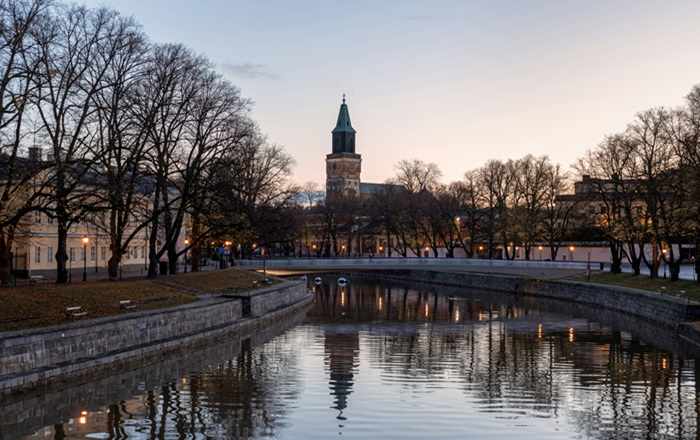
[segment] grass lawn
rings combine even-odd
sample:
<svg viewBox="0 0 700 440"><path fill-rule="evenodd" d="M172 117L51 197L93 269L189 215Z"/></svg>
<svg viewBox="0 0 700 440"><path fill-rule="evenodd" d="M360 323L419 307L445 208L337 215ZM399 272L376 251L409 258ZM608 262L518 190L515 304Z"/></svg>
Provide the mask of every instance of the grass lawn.
<svg viewBox="0 0 700 440"><path fill-rule="evenodd" d="M250 290L256 287L262 287L263 285L258 286L254 283L261 283L264 279L263 275L255 272L235 269L208 272L190 273L167 279L168 284L172 286L179 286L187 290L218 294L230 294ZM279 282L275 279L271 279L273 284Z"/></svg>
<svg viewBox="0 0 700 440"><path fill-rule="evenodd" d="M647 276L643 275L636 276L632 274L625 273L621 274L603 273L594 273L591 277L591 282L602 284L616 285L626 287L652 291L690 298L690 299L700 301L700 284L694 281L682 280L672 282L667 279L651 279ZM575 279L581 281L586 281L586 276L580 276Z"/></svg>
<svg viewBox="0 0 700 440"><path fill-rule="evenodd" d="M262 280L262 275L247 271L231 269L219 271L182 274L150 280L101 281L89 282L58 286L51 284L0 289L0 331L4 331L53 325L76 320L65 315L65 307L80 306L89 313L80 320L127 313L119 308L119 300L132 300L137 306L136 311L170 307L191 302L197 300L197 292L226 293L253 289L255 280Z"/></svg>

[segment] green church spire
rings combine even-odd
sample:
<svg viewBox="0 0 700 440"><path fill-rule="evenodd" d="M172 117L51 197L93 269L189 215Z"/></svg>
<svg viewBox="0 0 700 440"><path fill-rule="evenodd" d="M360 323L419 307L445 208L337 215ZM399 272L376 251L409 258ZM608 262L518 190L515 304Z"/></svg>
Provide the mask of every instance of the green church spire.
<svg viewBox="0 0 700 440"><path fill-rule="evenodd" d="M350 119L348 107L346 103L346 96L347 95L343 94L342 100L336 126L332 133L341 132L348 132L355 133L355 131L352 127Z"/></svg>
<svg viewBox="0 0 700 440"><path fill-rule="evenodd" d="M332 130L333 146L333 154L342 153L355 153L355 133L356 133L351 124L348 107L346 103L346 97L344 93L340 107L336 127Z"/></svg>

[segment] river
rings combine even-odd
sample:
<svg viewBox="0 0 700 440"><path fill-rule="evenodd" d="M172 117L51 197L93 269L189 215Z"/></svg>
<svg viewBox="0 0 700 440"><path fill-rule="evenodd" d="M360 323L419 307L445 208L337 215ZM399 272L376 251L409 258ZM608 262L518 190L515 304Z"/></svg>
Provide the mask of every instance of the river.
<svg viewBox="0 0 700 440"><path fill-rule="evenodd" d="M695 439L700 413L700 388L695 360L668 330L595 309L509 295L352 278L347 286L339 288L334 275L327 275L319 286L310 281L315 300L305 314L246 340L213 341L207 349L92 382L13 397L0 421L0 439L57 439L112 438L355 439L628 439Z"/></svg>

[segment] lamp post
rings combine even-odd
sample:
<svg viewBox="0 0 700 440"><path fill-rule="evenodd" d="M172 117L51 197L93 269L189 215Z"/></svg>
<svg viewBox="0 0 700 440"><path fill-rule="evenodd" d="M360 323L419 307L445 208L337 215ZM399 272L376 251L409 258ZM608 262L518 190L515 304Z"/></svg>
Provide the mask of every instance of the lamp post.
<svg viewBox="0 0 700 440"><path fill-rule="evenodd" d="M184 243L186 247L184 255L185 259L184 264L184 273L187 273L188 253L189 249L188 248L190 242L187 238L186 240L185 238Z"/></svg>
<svg viewBox="0 0 700 440"><path fill-rule="evenodd" d="M266 269L266 262L265 249L263 248L261 248L261 255L263 259L263 271L264 279L267 280Z"/></svg>
<svg viewBox="0 0 700 440"><path fill-rule="evenodd" d="M89 238L87 237L83 237L82 240L83 246L84 266L83 275L82 277L83 281L87 281L87 246L89 242Z"/></svg>

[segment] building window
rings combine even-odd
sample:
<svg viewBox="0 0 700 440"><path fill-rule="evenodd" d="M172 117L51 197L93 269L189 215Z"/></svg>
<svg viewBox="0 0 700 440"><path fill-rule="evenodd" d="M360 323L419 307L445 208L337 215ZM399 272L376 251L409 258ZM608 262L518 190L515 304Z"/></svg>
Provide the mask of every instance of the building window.
<svg viewBox="0 0 700 440"><path fill-rule="evenodd" d="M96 260L97 248L98 247L94 246L92 247L91 248L91 261L95 261Z"/></svg>
<svg viewBox="0 0 700 440"><path fill-rule="evenodd" d="M47 262L49 262L49 263L54 261L53 247L49 246L47 250Z"/></svg>
<svg viewBox="0 0 700 440"><path fill-rule="evenodd" d="M107 247L104 247L104 245L101 249L101 258L104 262L107 258Z"/></svg>
<svg viewBox="0 0 700 440"><path fill-rule="evenodd" d="M40 246L36 246L35 251L35 263L41 263L41 248Z"/></svg>
<svg viewBox="0 0 700 440"><path fill-rule="evenodd" d="M40 224L42 219L42 215L41 212L35 212L35 223Z"/></svg>
<svg viewBox="0 0 700 440"><path fill-rule="evenodd" d="M76 260L76 255L75 248L71 247L69 250L69 258L71 262L75 262Z"/></svg>
<svg viewBox="0 0 700 440"><path fill-rule="evenodd" d="M54 223L54 219L50 216L47 216L47 222L48 224L52 224Z"/></svg>

